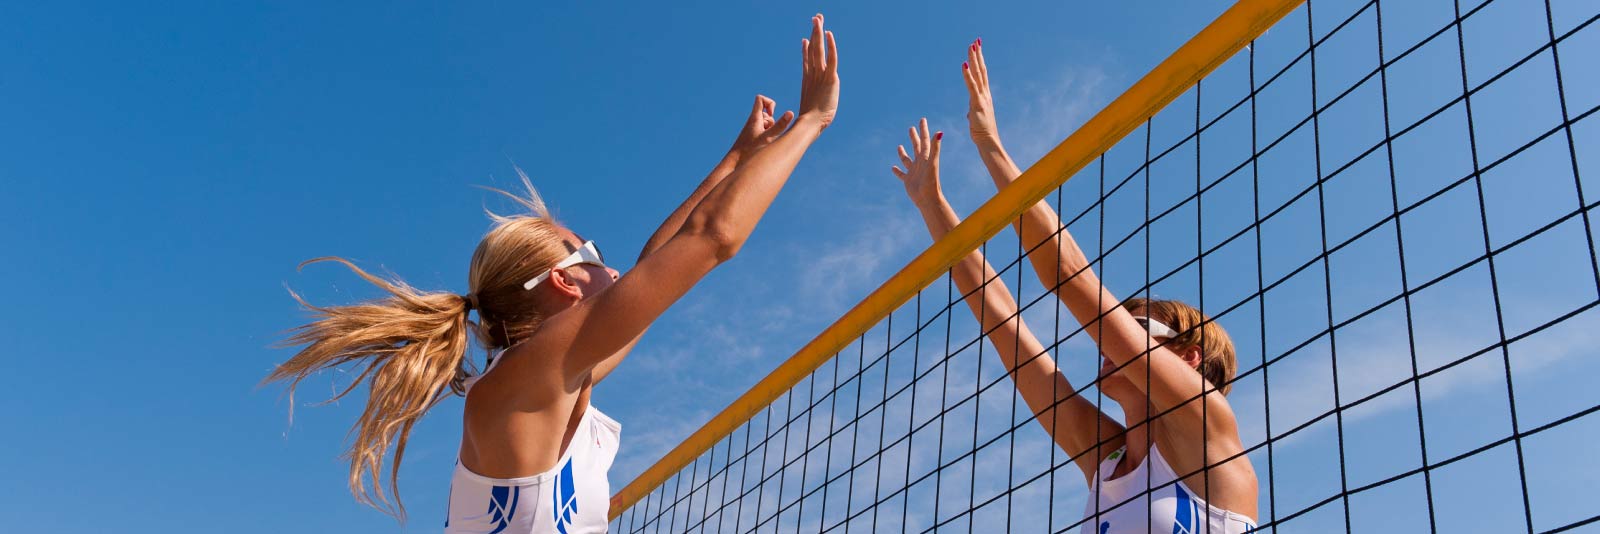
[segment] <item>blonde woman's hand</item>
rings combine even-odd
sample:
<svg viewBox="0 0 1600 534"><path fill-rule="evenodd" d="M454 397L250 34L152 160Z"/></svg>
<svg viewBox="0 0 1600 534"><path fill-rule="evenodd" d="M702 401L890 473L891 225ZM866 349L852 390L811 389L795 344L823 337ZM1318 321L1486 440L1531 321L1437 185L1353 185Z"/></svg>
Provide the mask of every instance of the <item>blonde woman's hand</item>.
<svg viewBox="0 0 1600 534"><path fill-rule="evenodd" d="M780 136L794 118L794 112L786 111L780 116L775 117L775 101L763 95L757 95L752 109L731 150L735 155L746 156L767 145Z"/></svg>
<svg viewBox="0 0 1600 534"><path fill-rule="evenodd" d="M802 40L803 62L803 73L799 111L801 121L815 121L818 126L825 128L832 123L836 115L839 97L838 54L833 33L824 29L824 18L820 13L812 18L813 26L810 38Z"/></svg>
<svg viewBox="0 0 1600 534"><path fill-rule="evenodd" d="M917 206L923 207L942 198L942 191L939 180L939 157L942 140L942 131L930 135L927 120L923 118L917 126L908 129L913 150L909 153L904 145L898 147L900 161L905 168L898 166L892 166L892 173L903 182L907 194Z"/></svg>

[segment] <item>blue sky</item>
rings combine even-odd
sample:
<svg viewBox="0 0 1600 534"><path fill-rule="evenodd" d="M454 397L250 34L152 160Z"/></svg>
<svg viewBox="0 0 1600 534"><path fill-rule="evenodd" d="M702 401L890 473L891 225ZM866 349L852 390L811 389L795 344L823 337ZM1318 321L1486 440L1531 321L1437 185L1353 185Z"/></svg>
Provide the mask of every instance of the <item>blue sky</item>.
<svg viewBox="0 0 1600 534"><path fill-rule="evenodd" d="M376 4L308 5L170 3L155 7L66 3L0 6L0 42L0 144L0 242L9 252L0 277L14 282L0 333L15 375L0 422L13 432L0 450L0 517L21 532L308 531L396 531L393 520L350 499L338 453L360 403L307 407L348 377L307 382L290 426L285 398L255 383L290 351L269 346L303 318L283 288L286 283L320 304L374 297L374 290L338 268L293 269L306 258L339 254L427 289L464 291L466 261L496 201L473 185L513 186L512 162L526 169L564 222L626 259L722 154L757 91L790 109L796 101L796 49L811 12L824 11L844 53L841 119L809 153L747 248L666 315L626 364L597 389L596 405L624 423L624 447L610 478L619 488L924 247L928 239L888 169L905 127L922 115L947 133L946 190L964 214L993 192L966 140L959 66L966 41L985 38L1003 132L1020 163L1032 162L1226 7L1226 1L1145 5L902 3L593 6ZM1508 336L1594 301L1593 236L1576 217L1495 259ZM1510 347L1520 426L1527 429L1594 405L1594 310ZM1483 176L1491 246L1499 247L1578 207L1564 131ZM1421 386L1430 459L1455 455L1509 433L1504 361L1496 353L1438 375ZM1487 266L1466 269L1413 298L1419 363L1426 370L1497 341ZM1485 164L1562 122L1548 51L1473 97L1479 158ZM1499 531L1522 526L1514 449L1502 446L1434 473L1440 530ZM1595 515L1575 490L1600 484L1600 470L1574 459L1600 431L1592 415L1523 442L1536 530ZM1483 252L1476 193L1469 182L1403 216L1410 284L1435 277ZM1344 415L1348 478L1353 487L1416 464L1415 400L1405 387ZM446 401L416 429L401 477L413 532L438 529L459 433L459 400ZM1336 333L1342 398L1364 395L1409 374L1403 311L1392 305ZM1450 110L1394 142L1402 207L1471 171L1464 111ZM1467 79L1475 86L1546 42L1541 1L1498 0L1466 21ZM1392 226L1359 239L1329 260L1336 323L1400 291ZM1409 125L1461 92L1454 36L1447 34L1389 71L1391 122ZM1278 510L1296 510L1339 490L1331 417L1276 446ZM1275 433L1332 407L1330 344L1325 336L1271 367ZM1362 160L1324 186L1329 244L1347 239L1389 210L1387 162ZM1320 263L1267 293L1266 352L1275 356L1328 326ZM1196 271L1156 285L1154 293L1225 307L1255 291L1253 239L1208 255L1203 283ZM1319 129L1325 175L1383 137L1380 92L1369 82L1324 114ZM1262 225L1267 284L1321 252L1315 194ZM1318 50L1317 87L1323 102L1373 67L1375 35L1371 9ZM1263 213L1316 178L1310 132L1303 128L1261 159ZM1310 108L1310 72L1301 65L1259 96L1258 131L1263 140L1285 132ZM1590 24L1560 47L1568 110L1576 114L1594 107L1599 30ZM1415 477L1350 499L1356 531L1378 516L1415 529L1421 484ZM1202 201L1205 247L1248 225L1249 182L1228 178ZM1385 6L1385 36L1405 48L1448 22L1448 1ZM1215 179L1248 154L1249 124L1225 119L1201 140L1202 178ZM1194 256L1193 203L1151 227L1151 247L1182 252L1152 255L1149 269L1160 274ZM1152 167L1152 205L1158 210L1193 193L1193 150ZM1257 44L1257 74L1286 65L1307 39L1303 9ZM1143 236L1107 257L1106 282L1123 295L1144 284ZM1201 110L1208 120L1248 89L1237 57L1204 86ZM1590 118L1571 128L1583 184L1600 177L1600 122ZM1167 147L1194 125L1192 92L1154 120L1152 144ZM1260 379L1235 386L1247 444L1266 435ZM1263 353L1255 304L1223 318L1247 363ZM1127 234L1143 220L1142 198L1114 195L1107 205L1107 236ZM1553 0L1558 35L1596 14L1592 0ZM1106 157L1108 178L1142 161L1142 130ZM1343 531L1338 502L1291 523L1309 531ZM1325 33L1359 3L1317 1L1313 31ZM1089 349L1068 343L1067 373L1080 383L1093 369ZM1078 178L1064 191L1080 211L1099 184ZM1048 456L1041 431L1018 431L1019 450ZM980 409L1008 404L1009 390L987 392ZM1082 506L1066 490L1054 505L1069 516ZM964 352L964 359L998 377L998 364ZM1043 305L1026 313L1038 329L1053 313ZM1088 248L1099 228L1073 227ZM990 247L1015 250L1006 231ZM1038 295L1026 272L1020 291Z"/></svg>

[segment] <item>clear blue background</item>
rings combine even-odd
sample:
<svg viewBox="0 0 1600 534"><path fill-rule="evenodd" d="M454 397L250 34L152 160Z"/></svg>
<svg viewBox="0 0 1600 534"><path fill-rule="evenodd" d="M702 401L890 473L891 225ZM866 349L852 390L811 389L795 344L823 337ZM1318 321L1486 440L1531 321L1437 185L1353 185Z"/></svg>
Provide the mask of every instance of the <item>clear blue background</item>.
<svg viewBox="0 0 1600 534"><path fill-rule="evenodd" d="M1037 158L1228 6L1227 2L1149 3L903 3L554 5L532 2L491 4L10 3L0 7L0 180L0 278L10 282L0 335L11 383L0 395L0 519L11 532L393 531L403 527L350 499L339 452L362 399L309 408L350 377L334 373L304 385L291 426L280 389L256 383L291 351L270 346L304 317L284 290L288 284L316 303L350 303L377 293L337 267L293 268L306 258L339 254L427 289L464 291L466 261L497 201L474 185L514 187L513 163L526 169L561 218L623 263L720 157L759 91L791 109L796 99L799 43L811 13L824 11L843 51L841 119L810 152L744 252L663 317L632 358L597 390L596 404L624 423L624 447L610 478L618 488L780 362L928 243L889 168L905 127L923 115L946 133L946 191L963 214L993 193L964 136L963 46L984 37L1006 140L1023 165ZM1335 323L1400 291L1392 225L1333 257L1326 283L1319 263L1268 295L1265 343L1251 304L1222 322L1239 338L1244 365L1293 346ZM1575 218L1497 258L1499 290L1508 336L1596 299L1591 231ZM1593 311L1511 348L1520 427L1526 429L1596 404ZM1491 244L1497 248L1579 206L1564 131L1483 177ZM1457 454L1510 433L1504 362L1498 352L1423 383L1430 460ZM1515 452L1508 444L1434 474L1440 529L1461 532L1523 529ZM1523 443L1536 530L1595 515L1578 491L1600 484L1600 469L1582 458L1600 426L1591 415ZM1425 370L1497 341L1488 269L1479 265L1416 297L1418 359ZM1549 52L1473 97L1479 158L1486 164L1562 121ZM1418 209L1407 231L1407 274L1413 286L1483 253L1477 194L1468 183ZM1350 487L1416 466L1416 404L1406 387L1344 419ZM401 477L411 532L438 530L459 435L459 400L447 400L415 430ZM1468 81L1475 86L1548 40L1541 1L1499 0L1465 22ZM1402 206L1472 171L1460 105L1394 143ZM1343 400L1409 376L1403 311L1389 307L1337 337ZM1454 30L1391 69L1388 87L1393 124L1408 125L1461 92ZM1340 490L1331 417L1275 447L1279 511L1294 511ZM1333 406L1326 336L1272 374L1274 433ZM1325 186L1329 243L1350 237L1389 209L1387 166L1361 163ZM1324 175L1383 137L1379 89L1367 83L1320 123ZM1376 25L1370 8L1318 51L1317 86L1322 104L1376 65ZM1321 251L1315 194L1262 226L1268 284ZM1353 531L1416 529L1422 484L1416 477L1351 498ZM1304 128L1260 164L1264 212L1316 178L1310 132ZM1278 136L1309 111L1311 81L1304 63L1259 96L1261 138ZM1592 24L1561 45L1570 114L1594 107L1600 33ZM1391 56L1450 21L1449 1L1385 5L1386 52ZM1207 256L1206 302L1230 304L1254 291L1254 247ZM1249 221L1250 186L1232 179L1203 210L1206 247ZM1202 175L1212 180L1248 156L1249 122L1228 122L1202 141ZM1258 74L1275 71L1306 46L1303 7L1257 44ZM1152 227L1150 268L1159 275L1194 255L1192 218ZM1153 204L1174 203L1193 192L1192 158L1152 169ZM1125 295L1144 281L1143 238L1107 258L1106 281ZM1600 123L1591 118L1572 127L1580 181L1595 184ZM1265 436L1260 378L1234 392L1249 444ZM1153 144L1175 143L1193 123L1193 93L1155 120ZM1236 57L1202 90L1226 103L1249 90ZM1105 233L1128 233L1144 218L1137 199L1112 198ZM1554 0L1557 35L1600 12L1594 0ZM1358 8L1358 2L1316 1L1313 29L1319 37ZM1289 524L1310 531L1344 531L1339 501ZM1156 287L1157 295L1198 300L1198 272ZM1073 380L1086 380L1095 362L1087 348L1066 365ZM1107 175L1126 173L1142 154L1111 153ZM1067 187L1080 210L1096 184L1080 178ZM1072 228L1092 248L1097 228ZM1206 119L1222 111L1204 96Z"/></svg>

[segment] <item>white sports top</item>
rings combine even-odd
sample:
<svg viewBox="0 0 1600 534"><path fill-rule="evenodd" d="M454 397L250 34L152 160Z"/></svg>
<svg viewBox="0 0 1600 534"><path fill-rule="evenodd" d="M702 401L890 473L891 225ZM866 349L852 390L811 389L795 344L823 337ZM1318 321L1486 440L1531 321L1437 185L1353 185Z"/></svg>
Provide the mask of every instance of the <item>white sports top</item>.
<svg viewBox="0 0 1600 534"><path fill-rule="evenodd" d="M618 450L621 425L590 405L585 409L571 441L555 467L548 471L530 476L507 479L486 477L473 472L458 461L452 475L445 534L560 534L603 533L607 531L610 492L607 472ZM490 372L498 361L496 357L483 374ZM475 377L467 382L468 389L476 381Z"/></svg>
<svg viewBox="0 0 1600 534"><path fill-rule="evenodd" d="M1157 447L1152 446L1146 459L1131 472L1115 479L1108 479L1125 453L1126 446L1109 455L1100 465L1086 506L1085 517L1090 518L1081 529L1082 534L1170 533L1175 534L1242 534L1256 529L1255 521L1243 515L1212 506L1201 499L1181 481L1168 485L1179 478L1161 455ZM1158 488L1142 497L1147 488ZM1099 515L1095 516L1097 499Z"/></svg>

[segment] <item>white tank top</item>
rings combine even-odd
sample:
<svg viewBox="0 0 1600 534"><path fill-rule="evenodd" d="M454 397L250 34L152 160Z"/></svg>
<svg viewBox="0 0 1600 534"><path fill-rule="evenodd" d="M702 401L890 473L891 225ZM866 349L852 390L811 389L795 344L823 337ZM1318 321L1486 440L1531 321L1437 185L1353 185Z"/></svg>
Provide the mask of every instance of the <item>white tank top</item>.
<svg viewBox="0 0 1600 534"><path fill-rule="evenodd" d="M1108 479L1125 453L1125 447L1111 454L1101 463L1088 499L1082 534L1243 534L1256 528L1255 521L1243 515L1209 505L1180 481L1161 487L1178 479L1177 475L1161 455L1157 447L1152 446L1145 460L1131 472L1115 479ZM1135 499L1148 488L1158 489ZM1098 497L1099 516L1095 516Z"/></svg>
<svg viewBox="0 0 1600 534"><path fill-rule="evenodd" d="M560 534L603 533L607 531L610 492L607 473L618 451L621 425L590 405L585 409L568 448L551 470L531 476L505 479L486 477L471 471L458 461L452 475L445 534ZM496 358L484 372L492 371Z"/></svg>

